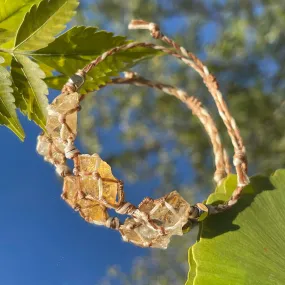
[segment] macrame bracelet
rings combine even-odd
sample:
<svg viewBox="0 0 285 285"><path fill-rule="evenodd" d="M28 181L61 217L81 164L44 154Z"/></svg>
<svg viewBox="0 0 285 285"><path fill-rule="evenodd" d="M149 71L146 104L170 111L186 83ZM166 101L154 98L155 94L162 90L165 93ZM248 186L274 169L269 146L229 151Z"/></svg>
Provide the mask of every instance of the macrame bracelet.
<svg viewBox="0 0 285 285"><path fill-rule="evenodd" d="M155 39L160 39L175 49L175 50L149 43L131 43L110 49L72 76L64 86L60 95L49 105L46 128L46 132L38 137L37 150L46 160L55 166L57 173L64 179L62 198L88 222L114 229L120 232L124 241L131 242L142 247L167 248L169 242L172 235L182 235L186 228L191 228L194 224L203 220L209 215L225 211L233 206L238 200L244 187L249 183L247 175L247 165L245 148L237 126L229 111L220 91L215 78L197 57L161 33L158 25L140 20L134 20L128 27L132 29L148 29ZM124 191L123 182L114 177L111 171L111 167L96 154L91 155L81 154L74 144L77 134L77 114L80 109L80 102L84 97L77 93L84 83L86 74L109 56L136 47L147 47L162 51L179 59L199 73L213 98L217 106L220 115L226 126L235 151L233 163L236 169L238 180L238 185L229 201L223 204L215 205L206 205L200 202L191 207L180 195L176 190L156 200L146 197L138 207L126 201ZM230 166L226 152L222 145L217 128L212 118L197 98L190 96L185 92L172 86L148 80L134 73L126 73L124 78L114 78L109 84L133 84L139 86L146 86L158 89L179 99L197 116L208 134L213 147L216 168L214 179L217 184L230 172ZM130 216L123 223L116 217L110 217L107 209L113 209L117 214ZM66 163L67 159L73 160L73 171L69 169Z"/></svg>

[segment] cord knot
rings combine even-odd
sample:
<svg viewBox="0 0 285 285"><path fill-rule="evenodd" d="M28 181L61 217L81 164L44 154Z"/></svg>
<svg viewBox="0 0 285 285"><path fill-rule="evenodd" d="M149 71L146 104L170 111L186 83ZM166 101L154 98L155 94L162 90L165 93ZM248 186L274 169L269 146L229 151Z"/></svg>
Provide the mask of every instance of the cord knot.
<svg viewBox="0 0 285 285"><path fill-rule="evenodd" d="M127 71L125 72L124 73L124 77L127 79L136 79L138 76L139 75L135 72L131 71Z"/></svg>
<svg viewBox="0 0 285 285"><path fill-rule="evenodd" d="M143 20L132 20L128 26L129 29L142 29L149 30L152 37L156 39L159 39L162 35L161 33L158 25L152 22L148 22Z"/></svg>
<svg viewBox="0 0 285 285"><path fill-rule="evenodd" d="M219 186L223 178L225 178L227 174L226 173L224 169L217 169L214 174L214 180Z"/></svg>
<svg viewBox="0 0 285 285"><path fill-rule="evenodd" d="M233 163L235 167L236 167L246 162L246 155L244 151L236 151L233 158Z"/></svg>
<svg viewBox="0 0 285 285"><path fill-rule="evenodd" d="M161 37L161 33L158 25L154 23L150 22L152 23L149 23L148 28L152 37L156 39L159 39Z"/></svg>

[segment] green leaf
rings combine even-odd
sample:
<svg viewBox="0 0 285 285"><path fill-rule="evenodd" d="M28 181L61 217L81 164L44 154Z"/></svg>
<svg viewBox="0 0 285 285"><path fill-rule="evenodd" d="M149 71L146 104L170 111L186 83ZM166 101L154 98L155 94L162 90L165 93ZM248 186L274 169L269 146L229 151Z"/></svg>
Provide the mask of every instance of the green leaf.
<svg viewBox="0 0 285 285"><path fill-rule="evenodd" d="M0 52L0 56L2 59L1 61L0 59L0 64L6 68L8 68L9 69L11 64L12 56L10 53L2 52Z"/></svg>
<svg viewBox="0 0 285 285"><path fill-rule="evenodd" d="M13 90L11 86L12 86L12 84L9 73L4 67L0 66L0 124L5 125L10 129L23 141L25 136L23 130L19 121L18 120L17 115L15 109L16 107L14 103L14 98L12 94Z"/></svg>
<svg viewBox="0 0 285 285"><path fill-rule="evenodd" d="M43 0L38 6L34 5L31 9L26 15L23 22L18 31L14 47L14 50L31 51L36 50L42 48L46 46L53 41L55 36L63 30L65 29L65 26L71 19L75 14L75 10L79 4L78 0Z"/></svg>
<svg viewBox="0 0 285 285"><path fill-rule="evenodd" d="M119 36L115 36L111 33L104 31L100 31L96 28L79 26L80 27L74 27L60 36L53 42L46 47L37 51L33 54L33 58L55 69L67 78L74 74L77 70L82 68L104 52L114 47L128 43L124 37ZM101 85L105 85L109 81L111 76L116 76L120 72L125 70L138 61L145 58L156 55L161 53L149 48L134 48L125 52L121 52L109 57L98 65L90 72L84 85L81 90L82 93L95 90Z"/></svg>
<svg viewBox="0 0 285 285"><path fill-rule="evenodd" d="M187 285L194 284L202 285L207 284L227 285L260 284L284 284L285 276L285 226L284 221L285 211L284 207L285 201L285 170L278 170L271 177L259 176L251 177L251 184L234 207L227 212L210 217L203 222L200 229L200 239L189 251L189 259L190 269L188 277ZM209 196L207 203L214 203L227 200L235 188L236 184L236 176L229 176L221 186L217 188L216 192Z"/></svg>
<svg viewBox="0 0 285 285"><path fill-rule="evenodd" d="M44 80L48 87L53 89L60 90L61 90L65 83L67 82L68 78L69 77L62 75L58 75L60 76L54 76L46 77Z"/></svg>
<svg viewBox="0 0 285 285"><path fill-rule="evenodd" d="M12 36L12 32L10 32L5 29L0 28L0 45L1 45L9 41Z"/></svg>
<svg viewBox="0 0 285 285"><path fill-rule="evenodd" d="M18 29L26 13L30 8L31 6L40 2L42 0L18 0L14 1L0 0L0 28L2 32L0 34L0 43L6 42L12 40L15 36Z"/></svg>
<svg viewBox="0 0 285 285"><path fill-rule="evenodd" d="M11 66L11 72L12 78L16 88L15 99L16 106L31 120L33 120L43 129L45 128L46 116L46 110L48 103L46 95L48 94L48 89L44 81L42 80L45 76L44 72L40 69L38 65L27 57L23 55L15 55L12 61Z"/></svg>
<svg viewBox="0 0 285 285"><path fill-rule="evenodd" d="M102 31L98 31L98 29L93 27L76 26L72 28L65 33L61 35L53 42L46 47L35 52L36 53L32 56L39 61L41 61L52 67L59 72L69 76L73 75L76 71L107 50L117 46L125 44L126 42L125 38L120 36L114 37L112 33Z"/></svg>

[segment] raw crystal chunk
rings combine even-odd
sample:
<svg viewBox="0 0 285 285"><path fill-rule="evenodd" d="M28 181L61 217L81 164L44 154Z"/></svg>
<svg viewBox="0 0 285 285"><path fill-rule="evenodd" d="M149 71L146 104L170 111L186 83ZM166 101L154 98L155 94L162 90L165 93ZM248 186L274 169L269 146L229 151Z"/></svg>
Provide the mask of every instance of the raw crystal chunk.
<svg viewBox="0 0 285 285"><path fill-rule="evenodd" d="M79 164L79 173L81 177L81 186L84 192L95 198L103 198L108 204L112 205L116 205L116 199L118 192L118 180L114 177L112 173L111 168L107 163L100 158L98 154L89 155L83 154L78 156Z"/></svg>
<svg viewBox="0 0 285 285"><path fill-rule="evenodd" d="M64 183L62 197L72 208L79 210L80 214L87 222L96 224L100 225L105 224L108 218L107 209L102 205L95 201L90 200L86 197L86 193L82 192L81 185L80 177L76 176L66 176L64 179ZM82 193L78 193L81 189Z"/></svg>
<svg viewBox="0 0 285 285"><path fill-rule="evenodd" d="M62 126L62 123L59 122L59 116L67 114L66 117L66 124L69 126L64 128L61 135L63 140L66 140L70 136L71 132L76 136L77 130L77 111L68 114L68 112L74 109L78 106L79 102L79 93L72 93L70 94L62 94L55 98L55 100L49 105L48 110L48 115L46 127L48 134L53 138L60 138L60 134Z"/></svg>
<svg viewBox="0 0 285 285"><path fill-rule="evenodd" d="M190 206L180 195L177 191L174 191L160 199L154 200L146 197L139 206L139 210L149 215L151 222L155 224L157 228L162 227L164 228L165 234L162 235L158 230L153 229L150 225L145 222L141 221L140 222L136 221L132 218L127 219L124 224L119 228L124 240L132 242L143 247L149 247L166 248L172 235L183 235L182 228L187 223L189 216Z"/></svg>
<svg viewBox="0 0 285 285"><path fill-rule="evenodd" d="M80 182L78 177L76 176L66 176L65 178L64 176L64 181L62 197L72 208L76 208L77 204L78 197L78 192L80 188Z"/></svg>
<svg viewBox="0 0 285 285"><path fill-rule="evenodd" d="M183 225L187 223L189 217L190 207L189 203L185 200L182 197L177 191L173 191L164 197L164 202L161 202L161 199L154 200L150 199L144 199L139 206L140 210L150 215L150 218L162 224L166 231L171 231L172 235L183 235L182 229Z"/></svg>
<svg viewBox="0 0 285 285"><path fill-rule="evenodd" d="M127 218L124 223L120 228L119 230L122 236L124 241L131 242L138 246L143 247L149 247L160 248L164 249L167 248L170 238L169 234L163 235L159 235L159 233L145 224L146 223L135 222L133 218Z"/></svg>
<svg viewBox="0 0 285 285"><path fill-rule="evenodd" d="M47 136L45 135L39 135L37 139L37 144L36 149L39 154L43 156L47 156L49 152L50 148L50 144L51 144Z"/></svg>
<svg viewBox="0 0 285 285"><path fill-rule="evenodd" d="M65 158L64 153L59 150L52 142L52 141L47 135L43 134L43 135L38 136L36 149L39 154L43 156L44 156L45 160L51 162L49 163L58 164L62 164L65 162Z"/></svg>
<svg viewBox="0 0 285 285"><path fill-rule="evenodd" d="M87 154L81 154L83 155L79 155L80 171L83 175L83 173L85 174L92 173L98 171L100 165L102 161L98 154L89 155Z"/></svg>
<svg viewBox="0 0 285 285"><path fill-rule="evenodd" d="M106 207L94 201L86 200L87 199L82 199L78 203L80 207L79 210L80 214L87 222L99 225L105 225L108 218L109 217L107 211Z"/></svg>

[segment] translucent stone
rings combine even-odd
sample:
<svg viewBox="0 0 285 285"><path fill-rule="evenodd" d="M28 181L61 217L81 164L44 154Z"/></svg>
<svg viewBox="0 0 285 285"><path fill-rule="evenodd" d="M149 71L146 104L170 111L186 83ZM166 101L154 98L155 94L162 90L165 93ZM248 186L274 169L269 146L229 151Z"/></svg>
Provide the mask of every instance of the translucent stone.
<svg viewBox="0 0 285 285"><path fill-rule="evenodd" d="M79 103L79 93L73 93L71 94L62 94L55 98L55 100L49 105L47 122L46 127L48 133L51 137L56 138L60 138L60 134L62 125L58 120L59 116L67 113L71 110L77 107ZM66 123L69 127L73 134L77 135L77 112L74 112L66 116ZM70 131L65 126L62 133L62 139L65 140L70 136Z"/></svg>
<svg viewBox="0 0 285 285"><path fill-rule="evenodd" d="M123 239L134 243L140 246L145 247L167 248L169 242L172 235L183 235L182 227L187 223L189 216L190 206L180 195L177 191L174 191L160 199L155 200L148 198L144 199L139 206L139 210L149 215L151 222L155 224L157 228L162 227L166 233L162 235L158 230L153 229L150 225L145 222L138 222L131 218L126 220L124 224L120 227L120 231L123 237Z"/></svg>
<svg viewBox="0 0 285 285"><path fill-rule="evenodd" d="M80 206L79 210L80 214L87 222L99 225L103 225L107 223L106 222L109 216L108 215L106 207L94 201L92 201L83 199L79 201L79 206Z"/></svg>
<svg viewBox="0 0 285 285"><path fill-rule="evenodd" d="M135 222L133 218L127 218L124 223L124 224L120 226L119 230L122 236L124 241L130 242L138 246L144 247L148 247L150 244L150 240L146 237L144 236L143 238L139 235L135 229L139 229L137 228L144 226L140 224L136 222Z"/></svg>
<svg viewBox="0 0 285 285"><path fill-rule="evenodd" d="M182 229L183 225L187 223L189 217L190 207L189 203L183 199L181 195L177 191L173 191L164 197L165 202L166 202L172 207L167 207L166 203L160 203L161 199L154 200L150 199L144 199L140 205L139 204L139 209L144 212L150 215L151 219L156 221L157 224L162 224L165 229L171 231L173 235L183 235ZM154 207L158 207L155 210Z"/></svg>
<svg viewBox="0 0 285 285"><path fill-rule="evenodd" d="M81 178L81 186L84 192L88 193L90 195L95 198L99 198L100 194L99 192L100 182L102 187L102 198L108 203L115 206L118 192L118 180L112 175L111 167L96 154L91 155L83 154L78 156L79 162L79 171ZM98 173L99 177L95 175Z"/></svg>
<svg viewBox="0 0 285 285"><path fill-rule="evenodd" d="M39 154L45 157L46 156L49 154L50 146L51 142L50 144L49 138L44 135L39 135L41 136L38 136L37 140L37 144L36 149Z"/></svg>
<svg viewBox="0 0 285 285"><path fill-rule="evenodd" d="M89 155L87 154L81 154L83 155L79 155L80 171L82 173L91 173L98 170L100 165L102 161L98 154Z"/></svg>
<svg viewBox="0 0 285 285"><path fill-rule="evenodd" d="M47 135L41 135L39 136L38 137L37 145L36 149L39 154L45 157L46 160L52 163L62 164L65 163L65 158L64 153L59 150L52 142Z"/></svg>
<svg viewBox="0 0 285 285"><path fill-rule="evenodd" d="M86 193L80 188L81 186L81 182L79 176L64 176L64 182L62 198L74 209L78 209L80 214L87 222L96 224L100 225L105 224L109 216L108 217L107 208L97 202L85 198ZM77 192L81 189L83 193L81 195Z"/></svg>
<svg viewBox="0 0 285 285"><path fill-rule="evenodd" d="M122 236L124 241L130 242L138 246L143 247L147 247L160 248L165 249L168 245L170 240L170 236L168 235L160 236L157 231L148 227L145 223L141 223L135 222L133 218L127 218L122 226L121 225L119 230Z"/></svg>

